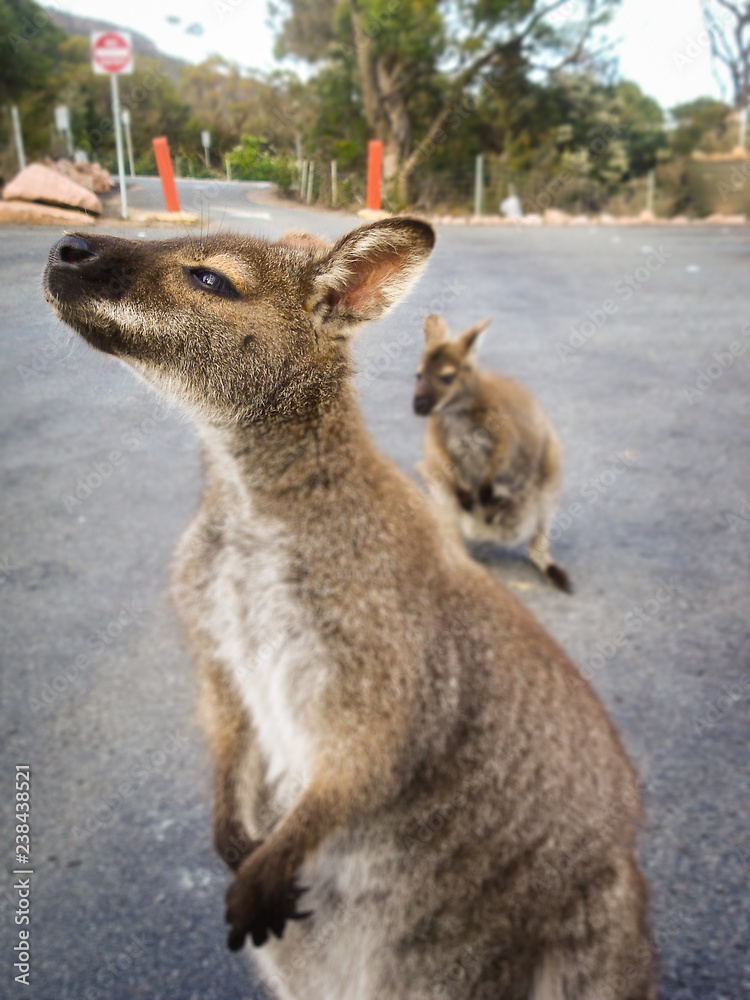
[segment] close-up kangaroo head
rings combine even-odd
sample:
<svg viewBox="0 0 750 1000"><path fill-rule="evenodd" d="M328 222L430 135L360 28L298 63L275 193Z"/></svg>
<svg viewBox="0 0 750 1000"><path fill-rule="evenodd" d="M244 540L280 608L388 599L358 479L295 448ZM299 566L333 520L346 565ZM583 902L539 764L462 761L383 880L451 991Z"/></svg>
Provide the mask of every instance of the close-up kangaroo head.
<svg viewBox="0 0 750 1000"><path fill-rule="evenodd" d="M434 412L457 411L472 400L476 387L477 360L475 348L478 337L492 321L487 319L471 327L451 340L443 317L433 314L426 317L424 322L425 348L416 376L417 380L413 402L414 411L417 415L426 416Z"/></svg>
<svg viewBox="0 0 750 1000"><path fill-rule="evenodd" d="M60 317L97 348L128 363L160 391L211 422L268 420L313 411L335 393L347 371L347 333L360 322L380 317L417 278L434 244L434 232L427 224L414 219L398 218L359 227L328 249L323 241L283 240L279 243L225 234L149 242L86 234L65 235L51 250L44 280L45 295Z"/></svg>

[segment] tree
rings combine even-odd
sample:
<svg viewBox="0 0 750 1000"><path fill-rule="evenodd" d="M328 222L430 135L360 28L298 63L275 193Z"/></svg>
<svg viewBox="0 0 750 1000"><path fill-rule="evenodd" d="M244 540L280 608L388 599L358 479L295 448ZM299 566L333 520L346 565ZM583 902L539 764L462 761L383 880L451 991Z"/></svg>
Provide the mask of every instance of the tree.
<svg viewBox="0 0 750 1000"><path fill-rule="evenodd" d="M738 0L702 0L702 9L709 35L712 58L723 90L722 73L728 74L732 88L732 103L735 109L746 109L750 95L750 1L738 2Z"/></svg>
<svg viewBox="0 0 750 1000"><path fill-rule="evenodd" d="M405 200L407 179L434 147L445 141L446 127L460 111L468 93L475 101L482 77L492 73L496 80L583 63L593 31L607 20L618 0L283 0L283 6L272 7L280 24L278 53L291 53L313 62L344 59L354 63L364 115L371 134L384 141L384 175L399 182L401 200Z"/></svg>
<svg viewBox="0 0 750 1000"><path fill-rule="evenodd" d="M25 92L40 85L53 68L56 60L56 48L65 37L64 33L53 24L49 13L30 0L0 0L0 105L16 100Z"/></svg>

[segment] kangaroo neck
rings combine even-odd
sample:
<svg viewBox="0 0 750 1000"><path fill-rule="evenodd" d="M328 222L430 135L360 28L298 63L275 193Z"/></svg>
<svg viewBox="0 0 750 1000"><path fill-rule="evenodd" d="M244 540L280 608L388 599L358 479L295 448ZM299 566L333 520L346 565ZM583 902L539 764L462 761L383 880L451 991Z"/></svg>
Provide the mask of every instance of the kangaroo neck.
<svg viewBox="0 0 750 1000"><path fill-rule="evenodd" d="M365 428L351 389L348 385L343 391L311 412L262 423L227 425L202 425L199 429L203 443L209 479L245 496L272 512L275 503L294 506L300 503L308 505L317 497L326 502L341 483L361 474L364 468L379 456Z"/></svg>

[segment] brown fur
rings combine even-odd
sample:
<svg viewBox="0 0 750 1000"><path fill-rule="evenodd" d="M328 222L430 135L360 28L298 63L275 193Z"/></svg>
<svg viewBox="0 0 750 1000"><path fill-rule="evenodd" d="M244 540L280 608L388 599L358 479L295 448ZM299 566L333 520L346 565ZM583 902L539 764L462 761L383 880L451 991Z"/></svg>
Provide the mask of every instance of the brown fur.
<svg viewBox="0 0 750 1000"><path fill-rule="evenodd" d="M266 987L282 1000L589 1000L606 995L622 1000L653 999L651 947L644 926L645 890L633 858L640 796L631 766L594 692L530 614L441 528L434 507L373 447L350 387L349 336L357 322L381 315L417 276L433 245L433 231L422 222L395 219L356 229L329 250L298 249L228 236L146 243L100 236L68 237L53 248L45 278L45 292L58 313L92 344L121 358L194 414L205 446L207 487L200 510L179 546L174 593L199 663L203 686L202 711L216 768L216 840L235 873L228 897L231 948L251 936Z"/></svg>
<svg viewBox="0 0 750 1000"><path fill-rule="evenodd" d="M507 376L478 369L475 350L477 337L490 324L488 319L450 340L445 322L440 316L432 315L425 318L425 349L417 375L414 405L416 414L428 417L424 459L417 469L468 539L491 540L510 545L529 540L529 558L554 585L569 592L572 588L566 571L552 561L549 551L548 532L560 489L562 461L558 438L535 397L522 385Z"/></svg>

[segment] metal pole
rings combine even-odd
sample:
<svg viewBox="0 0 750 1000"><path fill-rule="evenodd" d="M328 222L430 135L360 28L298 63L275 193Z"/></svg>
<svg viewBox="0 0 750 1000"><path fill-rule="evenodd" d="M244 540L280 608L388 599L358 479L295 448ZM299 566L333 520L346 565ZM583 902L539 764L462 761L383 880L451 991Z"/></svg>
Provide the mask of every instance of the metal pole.
<svg viewBox="0 0 750 1000"><path fill-rule="evenodd" d="M477 154L475 161L475 178L474 201L474 214L478 216L482 214L483 202L483 189L484 185L483 172L483 154Z"/></svg>
<svg viewBox="0 0 750 1000"><path fill-rule="evenodd" d="M301 167L300 190L300 198L304 198L306 195L307 173L308 169L308 161L303 159Z"/></svg>
<svg viewBox="0 0 750 1000"><path fill-rule="evenodd" d="M210 169L209 151L209 147L205 146L204 147L205 164L207 169Z"/></svg>
<svg viewBox="0 0 750 1000"><path fill-rule="evenodd" d="M74 151L73 150L73 142L72 133L69 127L66 131L66 145L69 159L73 160Z"/></svg>
<svg viewBox="0 0 750 1000"><path fill-rule="evenodd" d="M24 170L26 166L25 152L18 108L15 105L11 107L11 116L16 152L19 164L19 170Z"/></svg>
<svg viewBox="0 0 750 1000"><path fill-rule="evenodd" d="M123 109L122 114L122 121L124 126L129 165L129 173L131 177L135 177L131 122L131 118L129 109Z"/></svg>
<svg viewBox="0 0 750 1000"><path fill-rule="evenodd" d="M646 211L653 216L655 179L655 172L652 168L648 175L647 192Z"/></svg>
<svg viewBox="0 0 750 1000"><path fill-rule="evenodd" d="M123 149L120 100L119 95L118 74L110 73L112 98L112 115L115 127L115 137L121 200L121 215L122 219L128 219L128 208Z"/></svg>
<svg viewBox="0 0 750 1000"><path fill-rule="evenodd" d="M332 207L336 207L337 201L337 161L333 160L331 163L331 181L332 185L331 192L331 199Z"/></svg>
<svg viewBox="0 0 750 1000"><path fill-rule="evenodd" d="M307 185L307 202L309 205L312 201L313 188L314 166L314 162L310 161L308 170Z"/></svg>
<svg viewBox="0 0 750 1000"><path fill-rule="evenodd" d="M226 172L228 181L231 181L231 172L230 159L228 155L225 158Z"/></svg>

